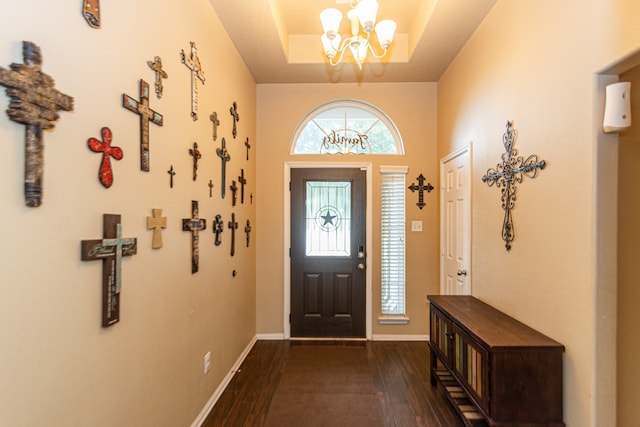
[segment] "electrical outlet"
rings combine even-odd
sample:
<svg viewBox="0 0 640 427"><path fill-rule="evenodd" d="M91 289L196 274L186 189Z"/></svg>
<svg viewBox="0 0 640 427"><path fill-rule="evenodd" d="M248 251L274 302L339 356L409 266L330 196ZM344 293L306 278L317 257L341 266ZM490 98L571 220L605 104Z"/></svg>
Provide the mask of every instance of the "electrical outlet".
<svg viewBox="0 0 640 427"><path fill-rule="evenodd" d="M422 230L422 221L412 221L411 224L411 230L414 232L421 232Z"/></svg>
<svg viewBox="0 0 640 427"><path fill-rule="evenodd" d="M211 365L211 352L207 352L204 357L204 372L205 374L209 372Z"/></svg>

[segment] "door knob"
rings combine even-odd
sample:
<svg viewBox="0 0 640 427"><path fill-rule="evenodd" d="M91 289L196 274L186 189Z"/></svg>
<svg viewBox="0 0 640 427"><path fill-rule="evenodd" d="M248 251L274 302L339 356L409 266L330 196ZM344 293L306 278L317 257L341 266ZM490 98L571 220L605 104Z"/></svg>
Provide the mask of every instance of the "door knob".
<svg viewBox="0 0 640 427"><path fill-rule="evenodd" d="M359 263L357 266L358 269L360 270L364 270L365 268L365 264L363 263Z"/></svg>
<svg viewBox="0 0 640 427"><path fill-rule="evenodd" d="M457 273L458 276L467 276L467 271L465 270L458 270Z"/></svg>

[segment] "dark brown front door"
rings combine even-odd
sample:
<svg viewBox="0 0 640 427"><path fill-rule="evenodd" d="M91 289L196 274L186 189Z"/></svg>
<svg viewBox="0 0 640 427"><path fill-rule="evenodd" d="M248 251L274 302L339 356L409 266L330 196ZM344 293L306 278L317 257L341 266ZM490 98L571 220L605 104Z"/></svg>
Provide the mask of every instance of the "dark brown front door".
<svg viewBox="0 0 640 427"><path fill-rule="evenodd" d="M366 170L345 168L329 169L303 169L293 168L291 172L291 337L365 337L366 331L366 240Z"/></svg>

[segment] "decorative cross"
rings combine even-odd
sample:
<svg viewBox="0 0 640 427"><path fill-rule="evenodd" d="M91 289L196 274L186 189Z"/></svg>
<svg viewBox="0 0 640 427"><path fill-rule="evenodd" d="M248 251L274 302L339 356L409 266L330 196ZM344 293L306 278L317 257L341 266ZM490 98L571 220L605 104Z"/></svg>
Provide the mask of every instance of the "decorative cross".
<svg viewBox="0 0 640 427"><path fill-rule="evenodd" d="M249 150L251 147L250 143L249 142L249 138L247 137L245 142L244 143L244 144L246 148L246 159L248 162L249 158Z"/></svg>
<svg viewBox="0 0 640 427"><path fill-rule="evenodd" d="M170 176L170 188L173 188L174 178L174 177L176 174L176 172L174 170L173 165L171 165L170 170L167 171L167 172Z"/></svg>
<svg viewBox="0 0 640 427"><path fill-rule="evenodd" d="M237 194L238 186L237 188L236 181L234 180L232 180L232 185L229 187L232 193L232 206L236 206Z"/></svg>
<svg viewBox="0 0 640 427"><path fill-rule="evenodd" d="M215 220L213 224L213 231L216 235L215 240L215 245L217 246L221 245L222 241L221 240L220 235L224 230L224 223L221 218L223 218L219 214L215 216Z"/></svg>
<svg viewBox="0 0 640 427"><path fill-rule="evenodd" d="M238 180L241 186L241 203L244 204L244 192L245 186L247 182L245 177L244 176L244 169L241 169L241 174L238 178Z"/></svg>
<svg viewBox="0 0 640 427"><path fill-rule="evenodd" d="M155 209L155 207L152 211L152 217L147 217L147 230L153 230L152 243L152 248L154 249L163 248L162 229L167 227L167 218L162 216L162 209Z"/></svg>
<svg viewBox="0 0 640 427"><path fill-rule="evenodd" d="M238 227L238 222L235 221L235 213L231 213L231 221L228 222L228 228L231 229L231 246L230 255L233 257L235 254L235 231Z"/></svg>
<svg viewBox="0 0 640 427"><path fill-rule="evenodd" d="M53 78L42 72L42 56L40 48L31 42L23 41L23 54L24 64L11 63L10 70L0 67L0 85L7 87L7 94L10 99L9 107L6 111L10 120L26 125L25 134L25 173L24 182L25 202L28 207L36 207L41 205L43 188L42 183L44 160L43 152L44 148L43 129L54 129L54 122L59 118L58 110L73 111L73 98L60 92L54 88L55 83Z"/></svg>
<svg viewBox="0 0 640 427"><path fill-rule="evenodd" d="M139 90L140 102L123 93L123 107L139 115L140 117L140 149L141 171L150 171L149 138L149 121L159 126L163 126L163 116L149 108L149 84L140 78Z"/></svg>
<svg viewBox="0 0 640 427"><path fill-rule="evenodd" d="M418 192L418 202L415 204L422 210L425 205L424 200L424 191L430 192L435 188L429 183L425 186L424 184L425 178L421 173L417 178L418 182L418 186L413 183L408 188L413 192L417 190Z"/></svg>
<svg viewBox="0 0 640 427"><path fill-rule="evenodd" d="M250 234L252 230L251 226L250 221L251 220L247 219L245 228L244 230L246 234L246 247L249 247L250 241Z"/></svg>
<svg viewBox="0 0 640 427"><path fill-rule="evenodd" d="M217 116L217 112L213 112L209 117L212 122L213 126L213 132L212 136L214 141L218 140L217 139L217 128L220 124L220 122Z"/></svg>
<svg viewBox="0 0 640 427"><path fill-rule="evenodd" d="M526 160L521 156L517 156L517 150L512 147L517 137L517 131L512 127L513 121L508 121L506 125L506 131L503 136L503 144L505 148L505 152L501 155L502 162L497 164L496 168L490 168L482 178L483 182L487 183L490 188L495 184L497 188L501 188L501 193L502 207L505 212L502 230L502 238L505 243L505 247L508 252L511 248L511 243L515 237L515 233L511 211L515 206L517 188L516 184L522 183L524 177L535 178L540 170L546 168L546 162L543 160L538 161L538 156L534 154L529 156Z"/></svg>
<svg viewBox="0 0 640 427"><path fill-rule="evenodd" d="M209 194L210 198L213 197L212 194L212 190L214 186L214 185L211 179L210 180L208 184L209 190Z"/></svg>
<svg viewBox="0 0 640 427"><path fill-rule="evenodd" d="M83 16L91 28L99 29L101 25L100 20L100 9L99 0L83 0Z"/></svg>
<svg viewBox="0 0 640 427"><path fill-rule="evenodd" d="M199 216L198 201L192 201L192 213L191 218L183 219L182 227L183 231L190 231L192 234L192 268L191 270L192 274L198 272L199 268L199 230L206 230L206 219L200 219Z"/></svg>
<svg viewBox="0 0 640 427"><path fill-rule="evenodd" d="M189 149L189 155L193 157L193 180L195 181L197 178L198 160L202 157L201 153L198 148L198 146L196 142L193 143L193 148Z"/></svg>
<svg viewBox="0 0 640 427"><path fill-rule="evenodd" d="M230 109L230 113L233 118L233 127L232 134L234 139L236 138L237 134L237 123L239 120L239 115L237 111L237 103L234 101L231 108Z"/></svg>
<svg viewBox="0 0 640 427"><path fill-rule="evenodd" d="M250 193L250 202L252 205L253 201L253 195L254 194Z"/></svg>
<svg viewBox="0 0 640 427"><path fill-rule="evenodd" d="M225 187L226 167L226 163L230 161L231 159L230 155L226 148L226 142L224 136L221 141L221 148L217 148L216 151L217 155L221 158L221 173L222 177L221 188L221 197L225 199Z"/></svg>
<svg viewBox="0 0 640 427"><path fill-rule="evenodd" d="M137 238L122 238L121 215L104 214L103 219L103 239L97 240L81 240L81 260L86 261L103 260L103 270L102 293L103 297L102 308L102 326L107 327L119 321L119 305L121 285L122 257L137 254Z"/></svg>
<svg viewBox="0 0 640 427"><path fill-rule="evenodd" d="M112 139L112 132L108 127L104 127L101 129L102 141L92 137L88 139L88 145L92 152L102 152L103 156L99 171L99 179L104 187L109 188L113 182L113 175L110 158L112 157L117 160L121 160L123 157L123 150L119 147L111 147Z"/></svg>
<svg viewBox="0 0 640 427"><path fill-rule="evenodd" d="M162 61L159 56L155 56L153 61L147 61L147 63L151 69L155 72L155 92L158 98L162 98L163 92L163 84L162 79L168 79L168 74L163 70L162 65Z"/></svg>
<svg viewBox="0 0 640 427"><path fill-rule="evenodd" d="M197 82L198 78L204 85L205 81L205 75L202 69L200 61L197 55L197 50L195 42L190 42L190 55L187 57L186 53L182 49L180 54L182 62L187 66L191 72L192 105L191 106L191 116L194 121L198 120L197 108L198 106L198 91Z"/></svg>

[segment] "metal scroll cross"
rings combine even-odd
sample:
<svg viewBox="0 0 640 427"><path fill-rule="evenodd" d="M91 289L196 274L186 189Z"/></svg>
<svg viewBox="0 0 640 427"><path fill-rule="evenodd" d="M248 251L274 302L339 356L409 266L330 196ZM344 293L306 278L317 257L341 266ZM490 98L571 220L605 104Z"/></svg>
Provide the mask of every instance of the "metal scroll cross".
<svg viewBox="0 0 640 427"><path fill-rule="evenodd" d="M221 214L220 216L219 214L215 216L215 220L213 223L213 231L216 235L215 240L215 245L218 246L222 243L220 235L224 230L224 223L221 218Z"/></svg>
<svg viewBox="0 0 640 427"><path fill-rule="evenodd" d="M425 178L421 173L417 178L419 184L416 186L414 182L408 188L413 192L417 190L418 192L418 202L415 204L421 209L426 205L424 202L424 191L430 192L435 188L429 183L425 186L424 184Z"/></svg>
<svg viewBox="0 0 640 427"><path fill-rule="evenodd" d="M237 188L236 181L234 180L232 180L232 185L229 187L232 193L232 206L236 206L237 194L238 186Z"/></svg>
<svg viewBox="0 0 640 427"><path fill-rule="evenodd" d="M152 248L154 249L163 248L162 229L167 227L167 218L162 216L162 209L157 209L153 208L152 211L152 217L147 217L147 230L153 230L152 243Z"/></svg>
<svg viewBox="0 0 640 427"><path fill-rule="evenodd" d="M42 133L43 129L53 129L56 121L59 117L58 110L73 111L73 98L60 92L54 88L55 83L53 78L42 72L42 57L40 48L34 43L23 41L23 52L24 64L11 63L10 70L0 67L0 85L7 87L7 94L10 99L9 107L6 111L10 120L26 125L25 134L25 175L24 182L25 202L28 207L36 207L41 205L43 186L42 182L44 162L44 142Z"/></svg>
<svg viewBox="0 0 640 427"><path fill-rule="evenodd" d="M91 28L99 29L101 25L100 18L100 9L99 0L83 0L83 16Z"/></svg>
<svg viewBox="0 0 640 427"><path fill-rule="evenodd" d="M189 149L189 155L193 157L193 180L196 181L197 177L198 161L202 156L200 150L199 152L198 146L196 142L193 143L193 148Z"/></svg>
<svg viewBox="0 0 640 427"><path fill-rule="evenodd" d="M221 197L225 199L225 191L226 163L230 161L231 159L230 155L226 148L226 142L224 136L221 141L221 148L217 148L216 151L217 155L221 158L221 176L222 174L221 181Z"/></svg>
<svg viewBox="0 0 640 427"><path fill-rule="evenodd" d="M505 243L505 247L508 252L511 248L511 242L515 239L515 234L511 211L514 208L516 199L516 184L522 183L524 177L535 178L540 170L546 168L546 162L543 160L538 161L538 156L534 154L529 156L526 160L521 156L517 156L517 150L512 147L517 137L517 131L512 127L513 121L508 121L506 125L506 131L503 136L503 144L505 148L505 152L501 155L502 162L497 164L496 168L491 168L487 170L487 174L482 177L482 181L486 183L491 187L495 184L497 188L501 188L501 193L502 207L505 212L502 230L502 238Z"/></svg>
<svg viewBox="0 0 640 427"><path fill-rule="evenodd" d="M155 56L153 61L147 61L147 63L151 69L155 72L155 92L158 98L162 98L163 92L163 84L162 79L168 79L168 74L163 70L162 65L162 61L159 56Z"/></svg>
<svg viewBox="0 0 640 427"><path fill-rule="evenodd" d="M245 186L247 182L245 177L244 176L244 169L241 169L241 174L238 178L238 180L241 186L241 203L244 204L244 192Z"/></svg>
<svg viewBox="0 0 640 427"><path fill-rule="evenodd" d="M119 321L119 306L121 285L122 257L137 254L137 238L122 238L121 215L104 214L103 219L103 239L97 240L81 240L81 260L86 261L103 260L102 307L102 326L107 327Z"/></svg>
<svg viewBox="0 0 640 427"><path fill-rule="evenodd" d="M174 169L172 164L170 168L167 172L170 176L170 188L173 188L174 178L174 177L176 174L175 170Z"/></svg>
<svg viewBox="0 0 640 427"><path fill-rule="evenodd" d="M88 147L94 152L102 152L103 156L99 171L99 179L104 187L109 188L113 182L113 175L110 158L112 157L117 160L121 160L123 157L123 150L119 147L111 147L112 139L112 131L107 127L103 127L101 130L102 138L102 142L95 138L88 138Z"/></svg>
<svg viewBox="0 0 640 427"><path fill-rule="evenodd" d="M249 247L250 241L250 234L252 230L251 226L250 221L251 220L247 219L245 228L244 229L244 230L246 234L246 247Z"/></svg>
<svg viewBox="0 0 640 427"><path fill-rule="evenodd" d="M246 159L248 162L249 158L249 150L251 147L250 143L249 142L249 138L247 137L245 142L244 144L246 148Z"/></svg>
<svg viewBox="0 0 640 427"><path fill-rule="evenodd" d="M149 121L159 126L163 126L163 116L149 108L149 87L148 83L141 79L139 86L139 90L140 102L123 93L123 107L139 115L140 117L140 165L142 171L150 171L149 141Z"/></svg>
<svg viewBox="0 0 640 427"><path fill-rule="evenodd" d="M217 116L217 112L213 112L209 117L212 122L213 126L213 130L212 137L215 142L217 139L217 128L220 124L220 122Z"/></svg>
<svg viewBox="0 0 640 427"><path fill-rule="evenodd" d="M191 72L191 85L192 95L191 116L194 121L198 120L197 108L198 106L198 93L197 82L198 78L204 85L205 81L205 75L202 69L200 61L197 54L197 49L194 42L190 42L190 55L187 56L183 49L180 54L182 62L187 66Z"/></svg>
<svg viewBox="0 0 640 427"><path fill-rule="evenodd" d="M237 103L234 101L231 108L230 109L230 113L233 118L233 127L232 134L234 139L236 138L237 134L237 123L239 120L239 115L237 111Z"/></svg>
<svg viewBox="0 0 640 427"><path fill-rule="evenodd" d="M200 219L199 216L198 201L192 201L192 213L191 218L183 219L182 227L183 231L190 231L192 234L192 268L191 270L192 274L198 272L199 268L199 230L206 230L206 219Z"/></svg>
<svg viewBox="0 0 640 427"><path fill-rule="evenodd" d="M238 222L235 221L235 213L231 213L231 221L228 222L228 228L231 229L231 246L230 255L233 257L235 254L235 231L238 227Z"/></svg>

